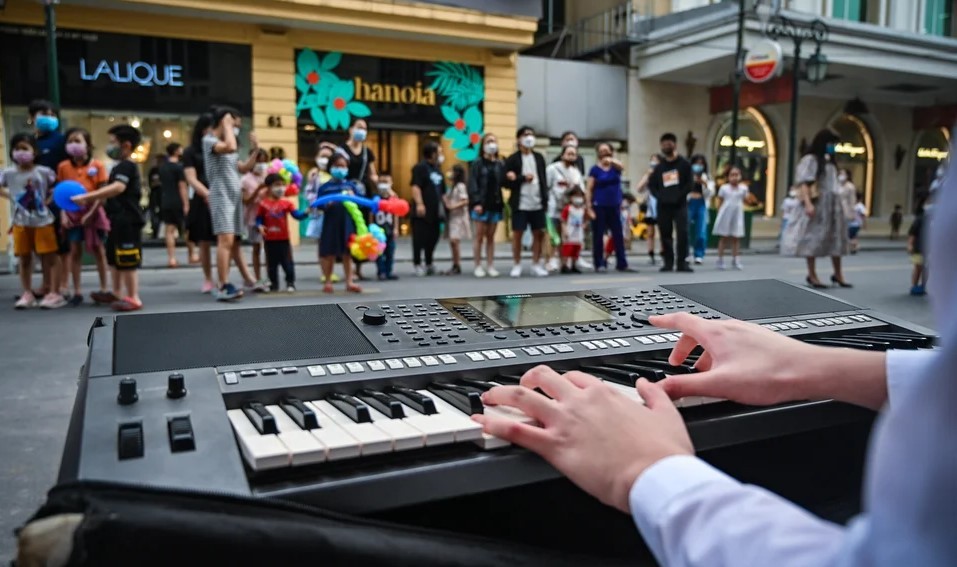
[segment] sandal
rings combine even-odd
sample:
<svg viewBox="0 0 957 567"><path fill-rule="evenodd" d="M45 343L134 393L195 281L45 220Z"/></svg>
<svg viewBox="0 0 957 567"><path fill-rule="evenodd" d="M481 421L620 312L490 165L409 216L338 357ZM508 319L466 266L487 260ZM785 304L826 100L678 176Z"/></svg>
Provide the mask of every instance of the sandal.
<svg viewBox="0 0 957 567"><path fill-rule="evenodd" d="M172 259L168 261L168 268L177 268L178 266L178 262L176 259Z"/></svg>
<svg viewBox="0 0 957 567"><path fill-rule="evenodd" d="M334 288L332 284L333 283L325 283L322 290L325 293L331 294L334 293Z"/></svg>
<svg viewBox="0 0 957 567"><path fill-rule="evenodd" d="M346 291L353 293L362 293L362 288L359 286L355 284L348 284L346 287Z"/></svg>
<svg viewBox="0 0 957 567"><path fill-rule="evenodd" d="M114 302L111 306L114 311L125 312L129 312L142 309L143 305L142 302L139 302L130 297L128 297L121 300Z"/></svg>

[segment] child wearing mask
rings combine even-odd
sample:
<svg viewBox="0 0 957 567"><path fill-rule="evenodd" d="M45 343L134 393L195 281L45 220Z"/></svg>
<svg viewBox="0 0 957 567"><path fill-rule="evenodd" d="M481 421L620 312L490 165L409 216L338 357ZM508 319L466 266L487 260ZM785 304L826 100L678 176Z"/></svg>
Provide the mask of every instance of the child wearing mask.
<svg viewBox="0 0 957 567"><path fill-rule="evenodd" d="M352 260L349 248L349 237L356 232L351 218L341 202L332 202L325 206L319 249L321 267L323 275L323 293L333 293L332 272L337 259L341 259L344 268L346 291L361 294L362 288L354 283ZM349 172L349 158L337 152L329 159L329 169L332 179L318 188L317 198L339 194L356 194L358 190L355 183L347 179Z"/></svg>
<svg viewBox="0 0 957 567"><path fill-rule="evenodd" d="M139 167L129 158L142 139L140 131L129 125L123 124L112 127L108 132L110 141L106 151L107 155L116 162L109 175L108 183L97 190L73 197L74 202L83 205L105 200L104 208L110 221L111 228L106 244L107 260L113 273L112 308L117 311L135 311L144 307L138 292L138 270L142 261L141 238L145 222L140 204L141 190L141 179ZM126 295L121 295L125 289Z"/></svg>
<svg viewBox="0 0 957 567"><path fill-rule="evenodd" d="M578 261L583 245L585 237L586 211L584 190L579 186L574 186L568 190L566 198L568 203L561 212L562 228L562 236L561 255L562 261L561 274L573 273L577 274L581 272L578 267Z"/></svg>
<svg viewBox="0 0 957 567"><path fill-rule="evenodd" d="M469 197L467 188L465 168L460 164L454 164L452 171L452 188L443 198L447 214L450 244L453 264L449 274L454 275L461 275L461 253L460 244L462 239L471 239L471 229L468 214Z"/></svg>
<svg viewBox="0 0 957 567"><path fill-rule="evenodd" d="M848 224L849 232L850 248L851 254L856 254L859 249L859 233L861 229L865 227L867 214L867 209L863 202L863 194L857 194L855 200L856 201L851 211L852 215Z"/></svg>
<svg viewBox="0 0 957 567"><path fill-rule="evenodd" d="M386 247L376 260L378 281L397 280L400 278L393 274L394 256L396 245L396 239L398 235L398 221L394 214L378 210L375 215L375 223L382 228L386 235ZM396 197L393 187L393 182L391 174L384 172L379 175L377 186L380 198L385 199Z"/></svg>
<svg viewBox="0 0 957 567"><path fill-rule="evenodd" d="M721 237L719 241L717 266L719 270L725 269L723 256L725 248L730 239L733 257L732 264L734 269L739 270L744 269L738 257L740 238L745 235L744 207L745 199L749 193L747 186L741 183L742 171L736 166L732 166L729 170L727 183L720 188L718 195L722 202L716 217L713 232L716 235Z"/></svg>
<svg viewBox="0 0 957 567"><path fill-rule="evenodd" d="M262 185L268 189L268 194L257 204L256 223L258 233L262 236L266 259L271 292L279 291L278 269L281 264L285 276L287 293L295 293L295 270L289 236L288 215L300 221L308 217L306 212L297 210L293 204L285 199L286 184L278 174L268 174Z"/></svg>
<svg viewBox="0 0 957 567"><path fill-rule="evenodd" d="M38 148L35 137L26 133L18 133L10 139L10 157L15 164L0 171L0 196L10 200L12 205L12 231L15 254L19 261L19 272L23 293L14 305L15 309L25 309L38 305L31 286L34 252L41 258L44 286L47 291L39 304L40 308L53 309L67 305L52 279L52 272L57 250L57 242L54 226L54 214L48 206L55 181L55 174L50 168L37 164Z"/></svg>
<svg viewBox="0 0 957 567"><path fill-rule="evenodd" d="M788 220L795 209L801 204L798 195L797 189L793 188L789 190L788 196L784 200L782 204L782 218L781 229L778 237L779 241L788 223Z"/></svg>
<svg viewBox="0 0 957 567"><path fill-rule="evenodd" d="M266 196L268 192L268 186L265 182L268 166L268 155L262 148L256 151L256 162L252 170L244 174L241 180L243 192L243 203L246 226L246 232L247 238L251 245L253 274L258 286L262 286L266 283L262 276L262 259L263 239L258 226L257 217L258 205Z"/></svg>
<svg viewBox="0 0 957 567"><path fill-rule="evenodd" d="M109 303L113 300L112 295L108 290L106 275L106 255L104 243L110 228L109 221L103 208L98 201L89 206L83 207L77 212L61 212L61 223L71 247L67 272L71 273L74 287L74 292L68 303L74 307L82 303L81 280L82 258L84 248L94 257L100 284L99 291L91 293L91 299L97 303ZM59 164L57 170L57 181L73 180L80 183L89 192L93 191L107 183L107 172L103 163L92 158L91 135L83 128L72 128L66 132L66 152L70 157Z"/></svg>

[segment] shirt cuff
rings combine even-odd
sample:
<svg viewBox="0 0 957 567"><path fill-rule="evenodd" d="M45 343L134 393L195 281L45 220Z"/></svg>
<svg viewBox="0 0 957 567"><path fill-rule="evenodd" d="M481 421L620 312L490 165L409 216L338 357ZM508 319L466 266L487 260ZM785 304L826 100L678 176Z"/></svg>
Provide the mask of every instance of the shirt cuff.
<svg viewBox="0 0 957 567"><path fill-rule="evenodd" d="M647 469L637 478L630 491L629 502L632 516L638 528L646 538L651 537L656 523L665 516L666 509L680 496L694 491L707 484L716 483L738 486L739 482L696 457L684 455L669 456L659 461Z"/></svg>
<svg viewBox="0 0 957 567"><path fill-rule="evenodd" d="M900 403L902 396L918 382L923 371L935 357L935 352L926 350L888 350L885 361L889 404Z"/></svg>

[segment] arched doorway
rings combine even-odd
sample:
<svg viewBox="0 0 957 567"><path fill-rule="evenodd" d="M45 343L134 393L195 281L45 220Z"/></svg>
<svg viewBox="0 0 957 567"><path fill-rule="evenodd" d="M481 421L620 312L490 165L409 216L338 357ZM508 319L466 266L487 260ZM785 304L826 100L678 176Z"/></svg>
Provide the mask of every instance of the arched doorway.
<svg viewBox="0 0 957 567"><path fill-rule="evenodd" d="M927 193L936 175L938 169L948 158L949 151L950 133L946 128L932 128L920 132L914 149L913 178L910 195L910 204L908 209L912 209L917 204L918 198Z"/></svg>
<svg viewBox="0 0 957 567"><path fill-rule="evenodd" d="M873 137L867 124L858 117L850 114L842 114L831 122L830 127L839 135L839 141L836 148L837 166L847 170L859 193L863 193L865 206L870 216L879 212L874 210L873 203L874 175L874 161L875 151Z"/></svg>
<svg viewBox="0 0 957 567"><path fill-rule="evenodd" d="M764 204L766 216L774 215L776 196L775 184L776 176L776 145L774 133L767 119L761 111L753 107L749 107L739 114L737 141L732 141L731 135L732 117L730 111L720 117L720 124L714 138L711 156L712 174L718 186L725 181L726 169L730 164L730 150L733 142L737 149L736 159L743 172L744 181L749 185L749 190Z"/></svg>

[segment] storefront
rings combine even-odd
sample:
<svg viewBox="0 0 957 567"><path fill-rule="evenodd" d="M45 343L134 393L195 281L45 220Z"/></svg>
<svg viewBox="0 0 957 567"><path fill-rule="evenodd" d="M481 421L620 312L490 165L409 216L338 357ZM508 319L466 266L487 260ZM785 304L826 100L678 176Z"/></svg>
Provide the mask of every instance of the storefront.
<svg viewBox="0 0 957 567"><path fill-rule="evenodd" d="M773 215L777 192L775 185L777 166L776 146L774 134L767 119L757 108L749 107L739 114L737 140L732 139L732 113L724 113L718 116L718 125L714 135L709 158L712 174L719 186L726 181L727 171L730 165L730 151L733 143L736 149L736 163L742 170L743 180L758 201L765 204L765 214Z"/></svg>
<svg viewBox="0 0 957 567"><path fill-rule="evenodd" d="M835 148L838 167L846 169L852 182L855 186L858 193L864 197L864 203L870 215L874 205L875 169L875 157L874 138L867 123L859 117L849 114L842 114L833 120L829 126L838 134L839 140Z"/></svg>
<svg viewBox="0 0 957 567"><path fill-rule="evenodd" d="M299 161L303 167L310 167L321 142L344 143L351 120L362 117L369 125L368 145L375 154L377 171L391 173L399 197L411 199L411 169L421 158L421 147L430 140L440 143L446 156L445 169L450 169L455 162L469 162L477 157L484 128L485 77L483 67L452 61L426 61L374 57L338 52L318 52L308 48L295 50L295 84Z"/></svg>
<svg viewBox="0 0 957 567"><path fill-rule="evenodd" d="M919 199L929 191L931 184L934 180L938 170L949 158L950 133L947 128L932 128L918 132L912 155L913 161L913 178L912 189L909 201L909 208L916 206Z"/></svg>

